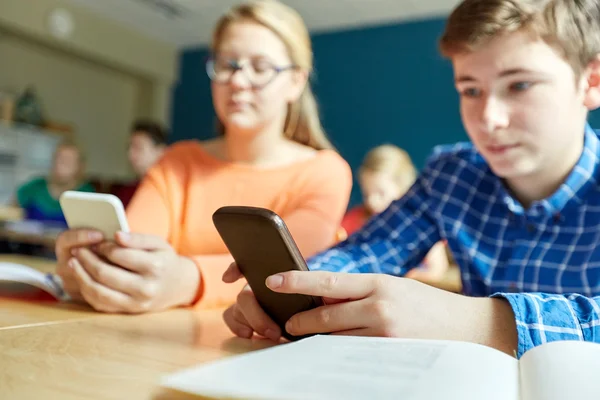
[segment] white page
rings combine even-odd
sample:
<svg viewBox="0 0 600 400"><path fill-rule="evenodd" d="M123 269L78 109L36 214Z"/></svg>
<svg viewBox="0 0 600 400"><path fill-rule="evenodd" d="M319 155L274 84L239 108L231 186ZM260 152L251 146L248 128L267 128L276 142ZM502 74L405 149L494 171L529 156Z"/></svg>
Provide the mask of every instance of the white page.
<svg viewBox="0 0 600 400"><path fill-rule="evenodd" d="M316 336L301 341L201 365L166 377L162 385L181 391L214 398L275 399L283 400L292 399L386 399L419 400L432 399L459 400L518 400L518 363L516 359L490 348L469 343L337 336Z"/></svg>
<svg viewBox="0 0 600 400"><path fill-rule="evenodd" d="M600 399L600 345L595 343L571 341L549 342L529 351L520 359L521 371L521 380L522 400Z"/></svg>
<svg viewBox="0 0 600 400"><path fill-rule="evenodd" d="M35 269L25 265L7 262L0 262L0 281L15 282L23 283L29 285L39 288L54 296L55 298L60 299L65 297L59 277L53 274L45 274Z"/></svg>

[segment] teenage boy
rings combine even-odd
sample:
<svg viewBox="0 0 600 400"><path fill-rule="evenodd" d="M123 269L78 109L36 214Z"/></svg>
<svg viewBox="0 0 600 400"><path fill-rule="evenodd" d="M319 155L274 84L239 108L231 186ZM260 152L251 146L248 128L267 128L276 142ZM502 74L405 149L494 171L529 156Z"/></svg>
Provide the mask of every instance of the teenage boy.
<svg viewBox="0 0 600 400"><path fill-rule="evenodd" d="M327 297L328 305L293 316L285 329L295 335L330 332L338 334L461 340L483 344L520 357L526 350L551 340L600 340L600 140L586 122L588 111L600 107L600 2L596 0L464 0L452 13L441 41L441 52L452 61L462 118L472 144L461 144L437 150L410 191L346 241L308 261L312 272L292 272L268 277L267 284L272 290L284 293L300 293ZM408 279L397 278L416 266L435 243L446 239L461 270L465 296L445 292ZM231 330L239 336L248 337L255 333L277 340L281 330L264 313L249 289L245 289L224 316ZM234 281L240 277L235 264L224 274L224 281Z"/></svg>

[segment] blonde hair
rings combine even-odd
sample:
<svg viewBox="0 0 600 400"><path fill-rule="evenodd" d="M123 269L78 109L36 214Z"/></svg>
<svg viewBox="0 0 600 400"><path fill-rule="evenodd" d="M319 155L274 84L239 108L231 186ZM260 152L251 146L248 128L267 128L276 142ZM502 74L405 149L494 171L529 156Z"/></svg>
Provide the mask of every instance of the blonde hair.
<svg viewBox="0 0 600 400"><path fill-rule="evenodd" d="M214 31L212 41L212 48L213 52L217 50L227 28L233 23L243 21L250 21L261 25L269 29L279 37L285 45L293 65L307 72L310 76L313 71L313 55L310 36L301 16L293 9L275 0L257 0L240 4L230 9L218 22ZM320 121L317 103L309 82L298 100L288 106L288 110L284 128L284 135L292 140L319 150L333 147L327 138ZM221 122L217 120L217 130L219 134L224 134L224 128Z"/></svg>
<svg viewBox="0 0 600 400"><path fill-rule="evenodd" d="M408 153L402 149L394 145L386 144L374 148L367 153L360 168L360 172L382 172L390 174L399 185L402 185L408 176L413 183L417 176L417 171Z"/></svg>
<svg viewBox="0 0 600 400"><path fill-rule="evenodd" d="M492 39L503 34L524 30L543 40L557 50L571 66L578 77L600 52L600 0L464 0L450 15L443 35L440 41L440 50L444 56L449 57L459 53L475 51L484 46Z"/></svg>

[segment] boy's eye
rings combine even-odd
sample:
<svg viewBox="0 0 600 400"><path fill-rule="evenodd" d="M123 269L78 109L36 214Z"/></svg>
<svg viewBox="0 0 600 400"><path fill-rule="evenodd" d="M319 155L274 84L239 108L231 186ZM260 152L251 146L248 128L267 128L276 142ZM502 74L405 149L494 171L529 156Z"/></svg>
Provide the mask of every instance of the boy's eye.
<svg viewBox="0 0 600 400"><path fill-rule="evenodd" d="M467 88L463 90L460 93L462 96L472 98L478 97L481 95L481 91L479 89L473 88Z"/></svg>
<svg viewBox="0 0 600 400"><path fill-rule="evenodd" d="M517 82L510 85L510 90L514 92L520 92L525 91L531 87L533 83L529 82Z"/></svg>

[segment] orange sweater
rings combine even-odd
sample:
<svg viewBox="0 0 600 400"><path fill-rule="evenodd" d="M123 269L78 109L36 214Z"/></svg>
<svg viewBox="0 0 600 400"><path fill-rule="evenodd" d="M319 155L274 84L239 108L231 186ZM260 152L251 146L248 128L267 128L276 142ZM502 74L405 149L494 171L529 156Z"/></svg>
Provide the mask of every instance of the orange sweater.
<svg viewBox="0 0 600 400"><path fill-rule="evenodd" d="M200 271L201 279L197 305L201 307L216 307L232 303L244 283L224 284L220 277L233 260L212 223L212 215L219 207L227 205L245 205L267 208L279 214L285 221L303 255L307 258L332 245L348 202L352 183L350 167L336 152L328 150L321 151L311 159L274 169L259 169L248 166L226 162L215 158L204 150L199 142L190 141L176 143L168 150L159 163L152 168L141 183L126 212L133 232L153 234L165 238L179 254L193 258Z"/></svg>

